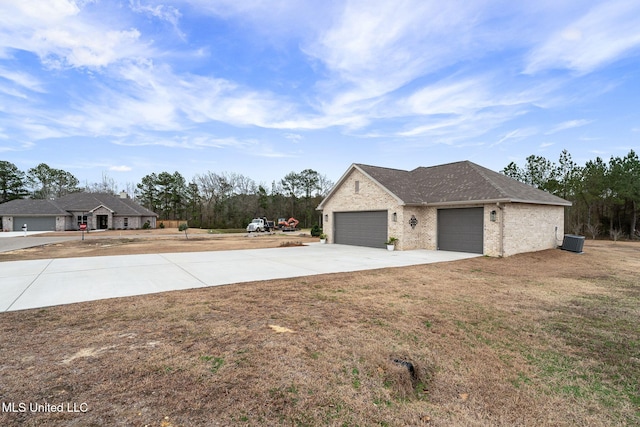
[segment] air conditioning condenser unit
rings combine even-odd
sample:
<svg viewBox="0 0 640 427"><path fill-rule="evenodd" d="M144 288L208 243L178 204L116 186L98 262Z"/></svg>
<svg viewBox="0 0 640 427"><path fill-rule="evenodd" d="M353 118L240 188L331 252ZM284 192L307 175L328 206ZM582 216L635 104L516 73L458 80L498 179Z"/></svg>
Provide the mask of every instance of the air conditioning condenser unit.
<svg viewBox="0 0 640 427"><path fill-rule="evenodd" d="M569 251L578 253L582 253L584 244L585 237L576 235L565 235L563 241L561 249Z"/></svg>

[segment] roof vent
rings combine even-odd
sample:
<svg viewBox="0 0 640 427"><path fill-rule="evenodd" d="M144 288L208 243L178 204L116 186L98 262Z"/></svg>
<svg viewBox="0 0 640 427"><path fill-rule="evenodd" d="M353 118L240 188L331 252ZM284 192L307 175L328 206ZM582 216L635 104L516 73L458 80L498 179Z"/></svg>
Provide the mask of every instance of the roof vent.
<svg viewBox="0 0 640 427"><path fill-rule="evenodd" d="M573 252L579 253L583 253L583 247L585 238L584 236L570 235L565 235L563 241L561 249Z"/></svg>

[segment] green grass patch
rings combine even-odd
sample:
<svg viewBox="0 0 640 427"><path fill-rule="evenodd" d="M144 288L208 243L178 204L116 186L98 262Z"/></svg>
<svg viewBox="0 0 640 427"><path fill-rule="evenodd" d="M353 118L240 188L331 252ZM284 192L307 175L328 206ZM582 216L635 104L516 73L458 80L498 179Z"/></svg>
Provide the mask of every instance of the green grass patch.
<svg viewBox="0 0 640 427"><path fill-rule="evenodd" d="M241 233L245 233L247 229L239 228L231 228L227 229L208 229L208 234L226 234Z"/></svg>
<svg viewBox="0 0 640 427"><path fill-rule="evenodd" d="M213 373L217 373L220 368L224 365L224 359L220 357L206 356L201 356L201 360L206 362L210 362L210 365L209 370Z"/></svg>

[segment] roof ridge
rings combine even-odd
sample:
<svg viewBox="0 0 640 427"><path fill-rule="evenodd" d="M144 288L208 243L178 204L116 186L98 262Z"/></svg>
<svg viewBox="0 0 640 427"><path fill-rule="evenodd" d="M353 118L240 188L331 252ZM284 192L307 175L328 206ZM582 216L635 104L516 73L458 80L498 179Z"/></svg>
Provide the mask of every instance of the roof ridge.
<svg viewBox="0 0 640 427"><path fill-rule="evenodd" d="M359 167L366 167L379 169L383 169L396 171L405 172L411 172L403 169L394 168L379 166L364 164L359 163L355 163L353 164Z"/></svg>
<svg viewBox="0 0 640 427"><path fill-rule="evenodd" d="M422 170L427 169L439 168L453 165L457 164L468 163L474 164L473 163L467 160L462 160L464 161L457 161L448 163L429 166L420 166L410 171L412 173L422 169Z"/></svg>

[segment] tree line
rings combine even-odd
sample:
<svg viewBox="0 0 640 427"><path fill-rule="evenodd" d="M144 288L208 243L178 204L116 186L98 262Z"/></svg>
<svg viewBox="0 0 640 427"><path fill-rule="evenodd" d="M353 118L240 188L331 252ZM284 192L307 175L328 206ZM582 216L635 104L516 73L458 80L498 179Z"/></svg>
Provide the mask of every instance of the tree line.
<svg viewBox="0 0 640 427"><path fill-rule="evenodd" d="M196 175L188 182L178 171L147 174L138 184L127 184L124 190L141 204L159 215L159 220L186 219L193 228L244 228L251 218L265 216L270 219L294 217L301 221L301 226L310 227L319 222L319 214L315 209L334 184L325 177L310 168L299 172L292 172L268 186L241 174L225 172L208 172ZM522 167L511 161L501 172L506 175L572 202L572 206L566 208L565 232L588 235L594 238L601 236L639 238L638 217L640 213L640 161L633 149L625 157L611 157L608 162L599 157L581 166L575 163L567 150L562 150L557 163L536 155L529 156ZM101 182L82 185L76 177L64 170L52 168L43 163L24 172L9 162L0 160L0 203L22 198L44 199L61 197L77 191L116 193L120 190L114 180L104 173Z"/></svg>
<svg viewBox="0 0 640 427"><path fill-rule="evenodd" d="M310 227L317 223L319 214L315 209L334 184L324 176L310 168L299 172L291 172L281 179L268 186L241 174L225 172L219 173L210 171L196 176L189 182L178 172L168 172L152 173L143 177L139 183L126 185L125 191L141 204L159 215L159 220L187 219L191 228L244 228L252 218L265 216L275 221L278 217L293 217L299 220L302 227ZM58 198L74 192L96 192L118 194L118 185L107 174L103 174L101 182L81 185L79 180L69 172L51 167L43 163L24 172L8 161L0 161L0 203L23 198L41 199Z"/></svg>
<svg viewBox="0 0 640 427"><path fill-rule="evenodd" d="M616 240L621 237L632 238L639 238L638 221L640 206L640 161L637 154L632 149L625 157L611 157L607 163L600 157L586 162L583 167L576 164L567 150L562 150L557 164L541 156L530 155L526 160L523 168L512 162L503 169L501 173L572 202L572 206L566 208L565 223L566 232L594 237L609 236Z"/></svg>
<svg viewBox="0 0 640 427"><path fill-rule="evenodd" d="M22 198L44 199L48 199L52 197L61 197L70 193L80 191L78 179L70 173L60 169L52 168L43 163L33 168L29 169L27 173L20 170L13 164L7 161L0 161L0 203Z"/></svg>

